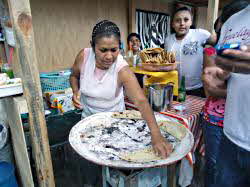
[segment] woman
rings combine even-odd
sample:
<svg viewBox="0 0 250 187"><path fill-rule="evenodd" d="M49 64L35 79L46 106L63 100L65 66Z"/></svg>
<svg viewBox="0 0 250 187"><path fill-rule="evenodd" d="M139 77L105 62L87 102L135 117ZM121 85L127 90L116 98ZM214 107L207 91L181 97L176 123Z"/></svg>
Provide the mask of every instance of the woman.
<svg viewBox="0 0 250 187"><path fill-rule="evenodd" d="M120 35L120 31L116 24L107 20L103 20L95 25L93 29L91 42L92 48L86 48L80 51L76 58L75 62L72 68L72 73L70 79L71 86L73 90L73 102L76 107L83 108L82 117L86 117L93 114L100 112L122 111L125 110L123 88L125 88L126 93L138 108L141 113L143 118L146 120L151 133L153 147L156 153L164 158L166 158L172 150L171 144L166 143L165 139L161 134L150 106L141 89L137 81L135 76L121 55L119 55Z"/></svg>
<svg viewBox="0 0 250 187"><path fill-rule="evenodd" d="M186 79L185 85L186 83L187 94L206 97L205 96L202 86L201 76L202 72L203 52L203 48L202 46L208 39L211 40L209 32L205 30L201 29L190 29L192 22L192 14L190 10L186 7L182 7L174 12L172 23L172 27L175 33L172 34L166 38L165 43L165 49L168 51L172 51L176 53L176 60L181 63L178 65L179 79L184 75Z"/></svg>

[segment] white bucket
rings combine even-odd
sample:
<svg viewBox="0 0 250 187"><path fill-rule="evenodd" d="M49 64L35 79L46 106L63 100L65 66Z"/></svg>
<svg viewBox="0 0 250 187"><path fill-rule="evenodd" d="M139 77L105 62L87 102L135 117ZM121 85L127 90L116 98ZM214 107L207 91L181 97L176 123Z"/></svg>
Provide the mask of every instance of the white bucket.
<svg viewBox="0 0 250 187"><path fill-rule="evenodd" d="M13 29L9 27L4 27L6 40L8 44L9 45L13 47L15 46L15 40L14 36Z"/></svg>

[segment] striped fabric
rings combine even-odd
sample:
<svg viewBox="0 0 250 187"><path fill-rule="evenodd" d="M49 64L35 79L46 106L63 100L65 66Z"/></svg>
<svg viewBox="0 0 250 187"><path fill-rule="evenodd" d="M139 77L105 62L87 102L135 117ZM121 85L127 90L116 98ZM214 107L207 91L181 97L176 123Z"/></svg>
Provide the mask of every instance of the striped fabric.
<svg viewBox="0 0 250 187"><path fill-rule="evenodd" d="M196 151L197 148L201 154L204 155L204 144L202 140L202 129L201 124L200 122L201 118L200 114L205 103L205 99L196 96L192 96L188 95L185 103L182 104L186 106L186 110L185 114L176 114L175 110L173 108L171 111L167 111L163 113L169 114L173 117L176 118L182 118L187 120L189 128L193 134L194 138L194 146L192 150L192 152ZM135 109L137 110L136 106L126 98L125 101L126 108L131 109ZM173 106L176 105L181 104L178 102L173 102Z"/></svg>

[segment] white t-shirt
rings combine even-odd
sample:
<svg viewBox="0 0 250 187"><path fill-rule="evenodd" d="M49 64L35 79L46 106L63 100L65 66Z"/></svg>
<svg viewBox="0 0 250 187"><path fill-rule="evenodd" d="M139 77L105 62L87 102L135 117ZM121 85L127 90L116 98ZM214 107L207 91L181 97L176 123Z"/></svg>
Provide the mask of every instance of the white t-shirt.
<svg viewBox="0 0 250 187"><path fill-rule="evenodd" d="M239 146L250 152L250 74L231 73L231 77L228 82L226 105L224 121L224 132L227 137L233 142ZM250 45L250 4L248 7L230 17L224 24L221 31L221 35L218 44L233 43L239 43L243 44Z"/></svg>
<svg viewBox="0 0 250 187"><path fill-rule="evenodd" d="M165 49L168 51L172 51L176 53L176 60L181 63L178 65L179 77L179 81L181 77L183 75L184 75L186 79L186 88L187 90L191 90L196 89L202 87L202 82L201 78L203 63L203 49L202 44L210 37L210 33L208 31L201 29L190 29L188 33L183 40L177 40L175 34L172 34L166 38L165 43Z"/></svg>

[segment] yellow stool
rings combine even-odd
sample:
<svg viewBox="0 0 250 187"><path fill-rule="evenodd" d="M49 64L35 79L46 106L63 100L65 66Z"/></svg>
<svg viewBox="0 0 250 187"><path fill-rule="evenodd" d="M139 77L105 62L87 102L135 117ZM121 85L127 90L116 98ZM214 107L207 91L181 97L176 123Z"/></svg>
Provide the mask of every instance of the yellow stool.
<svg viewBox="0 0 250 187"><path fill-rule="evenodd" d="M147 76L144 80L144 86L147 86L151 84L156 83L164 84L173 83L174 85L173 91L173 95L178 96L178 72L176 70L168 72L152 72L146 71L138 67L130 67L131 70L135 73L147 75Z"/></svg>

